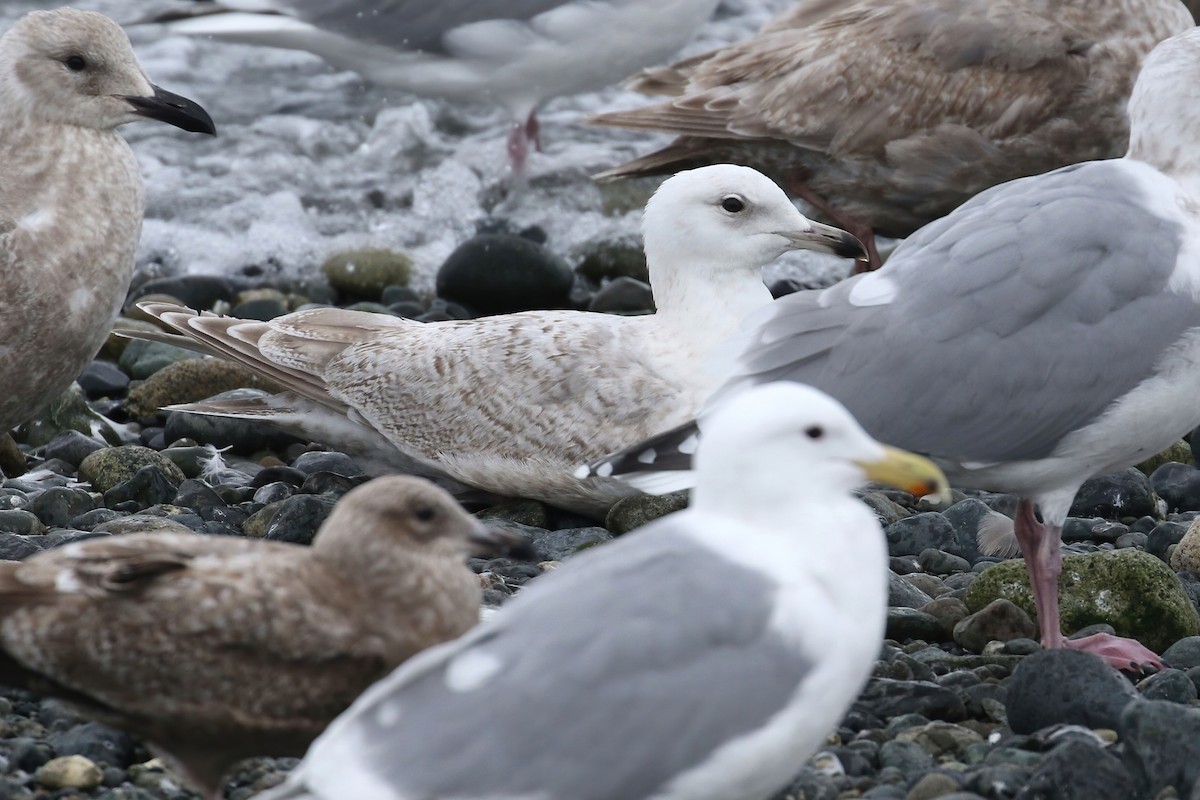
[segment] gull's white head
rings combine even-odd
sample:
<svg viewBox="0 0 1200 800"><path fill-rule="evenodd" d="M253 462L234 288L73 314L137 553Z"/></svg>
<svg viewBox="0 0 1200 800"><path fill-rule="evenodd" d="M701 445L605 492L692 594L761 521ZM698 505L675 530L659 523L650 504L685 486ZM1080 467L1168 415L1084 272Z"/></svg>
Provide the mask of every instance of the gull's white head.
<svg viewBox="0 0 1200 800"><path fill-rule="evenodd" d="M943 491L947 484L940 470L925 458L879 444L866 433L841 403L815 388L789 381L757 386L729 398L704 421L702 438L695 458L697 503L704 502L711 493L726 493L739 503L768 502L773 493L782 504L802 495L826 500L846 495L868 481L882 482L919 495Z"/></svg>
<svg viewBox="0 0 1200 800"><path fill-rule="evenodd" d="M847 257L865 256L863 245L854 237L842 230L810 221L799 212L779 186L755 169L728 164L719 164L678 173L664 182L646 205L643 221L643 234L647 258L651 265L659 263L711 264L724 268L756 271L788 250L805 249L828 252Z"/></svg>
<svg viewBox="0 0 1200 800"><path fill-rule="evenodd" d="M1191 28L1167 39L1157 45L1146 58L1134 86L1128 106L1130 121L1130 144L1127 156L1150 164L1169 174L1200 171L1200 155L1195 144L1200 135L1200 28Z"/></svg>
<svg viewBox="0 0 1200 800"><path fill-rule="evenodd" d="M140 118L153 118L190 131L216 133L209 115L195 103L154 86L145 75L123 30L113 21L98 13L65 8L52 11L36 11L25 16L0 38L0 99L6 116L24 118L40 122L106 130Z"/></svg>

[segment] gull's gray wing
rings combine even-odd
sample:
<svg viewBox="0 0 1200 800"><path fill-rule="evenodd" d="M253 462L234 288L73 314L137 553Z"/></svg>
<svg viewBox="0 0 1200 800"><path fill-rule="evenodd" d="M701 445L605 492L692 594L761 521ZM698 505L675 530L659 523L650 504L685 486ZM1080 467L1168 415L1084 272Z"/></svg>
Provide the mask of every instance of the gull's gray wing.
<svg viewBox="0 0 1200 800"><path fill-rule="evenodd" d="M491 620L461 639L420 655L372 689L312 747L298 777L321 796L341 796L334 788L350 774L361 774L364 786L341 786L356 797L373 797L367 786L387 785L393 798L494 797L557 800L634 800L649 797L674 777L699 764L720 745L758 728L790 702L815 660L769 628L777 585L763 574L727 561L678 529L690 518L686 513L580 557L529 585Z"/></svg>
<svg viewBox="0 0 1200 800"><path fill-rule="evenodd" d="M957 461L997 462L1047 457L1065 435L1092 422L1109 405L1155 373L1161 358L1188 330L1200 326L1200 305L1168 287L1182 247L1183 227L1154 208L1134 163L1117 160L1078 165L997 186L914 234L899 247L883 269L820 292L799 293L778 300L751 333L738 365L740 373L725 389L781 379L810 383L839 399L873 436L894 445Z"/></svg>
<svg viewBox="0 0 1200 800"><path fill-rule="evenodd" d="M317 27L370 43L442 55L450 55L445 39L447 33L461 26L494 20L524 23L536 16L564 5L575 0L505 0L502 4L491 0L280 0L279 5L297 17Z"/></svg>

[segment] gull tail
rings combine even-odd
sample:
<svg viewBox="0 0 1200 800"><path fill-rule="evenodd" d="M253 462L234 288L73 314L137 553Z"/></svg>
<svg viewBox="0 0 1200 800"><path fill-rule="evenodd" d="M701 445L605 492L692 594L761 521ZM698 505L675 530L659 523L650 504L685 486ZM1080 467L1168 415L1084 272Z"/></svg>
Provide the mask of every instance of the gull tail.
<svg viewBox="0 0 1200 800"><path fill-rule="evenodd" d="M694 475L691 470L692 461L699 439L699 430L694 422L665 432L626 449L580 467L575 474L577 478L615 478L649 494L665 494L694 486Z"/></svg>

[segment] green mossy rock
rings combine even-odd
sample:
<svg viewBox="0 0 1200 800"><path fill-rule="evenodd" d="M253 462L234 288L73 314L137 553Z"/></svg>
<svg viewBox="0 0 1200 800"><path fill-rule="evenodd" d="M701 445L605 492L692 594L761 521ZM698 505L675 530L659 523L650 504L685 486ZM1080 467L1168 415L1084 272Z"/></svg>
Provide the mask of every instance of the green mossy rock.
<svg viewBox="0 0 1200 800"><path fill-rule="evenodd" d="M233 389L252 388L276 392L281 390L278 384L263 378L243 365L218 359L194 358L170 364L152 375L142 383L129 391L126 406L128 413L136 420L154 415L160 408L169 405L199 401Z"/></svg>
<svg viewBox="0 0 1200 800"><path fill-rule="evenodd" d="M625 498L617 502L609 511L605 520L605 527L616 536L635 529L654 520L687 507L688 501L688 492L680 491L664 495L637 495Z"/></svg>
<svg viewBox="0 0 1200 800"><path fill-rule="evenodd" d="M404 253L384 249L364 248L339 252L329 256L322 266L322 272L335 290L350 297L375 301L379 300L385 287L392 285L408 285L412 272L412 259Z"/></svg>
<svg viewBox="0 0 1200 800"><path fill-rule="evenodd" d="M1149 477L1157 468L1168 462L1176 462L1184 464L1192 464L1192 448L1185 440L1179 440L1165 450L1151 457L1136 465L1137 469Z"/></svg>
<svg viewBox="0 0 1200 800"><path fill-rule="evenodd" d="M1159 652L1182 638L1200 633L1200 618L1174 572L1156 557L1133 548L1064 557L1059 592L1063 632L1067 634L1093 624L1108 623L1119 635L1134 638ZM1017 559L1004 562L983 572L968 588L964 599L973 613L999 598L1008 599L1034 617L1036 613L1024 560Z"/></svg>
<svg viewBox="0 0 1200 800"><path fill-rule="evenodd" d="M149 448L138 445L127 445L95 451L84 458L79 467L78 474L80 480L91 483L95 490L103 493L123 482L130 480L143 466L152 465L158 467L170 482L178 486L186 479L183 473L169 458Z"/></svg>

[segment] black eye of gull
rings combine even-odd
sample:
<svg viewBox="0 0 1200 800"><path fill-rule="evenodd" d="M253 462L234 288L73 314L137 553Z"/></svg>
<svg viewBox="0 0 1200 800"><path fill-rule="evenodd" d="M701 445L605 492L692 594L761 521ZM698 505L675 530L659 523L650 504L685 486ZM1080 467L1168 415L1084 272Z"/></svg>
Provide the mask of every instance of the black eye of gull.
<svg viewBox="0 0 1200 800"><path fill-rule="evenodd" d="M723 199L721 205L724 210L731 213L737 213L745 209L745 204L743 200L736 196L728 196Z"/></svg>
<svg viewBox="0 0 1200 800"><path fill-rule="evenodd" d="M805 429L804 432L807 437L814 440L818 440L824 437L825 432L822 426L814 425Z"/></svg>
<svg viewBox="0 0 1200 800"><path fill-rule="evenodd" d="M416 509L415 516L419 521L426 522L433 520L436 515L435 510L431 507L424 506Z"/></svg>
<svg viewBox="0 0 1200 800"><path fill-rule="evenodd" d="M70 55L64 62L70 70L77 72L85 70L87 66L86 60L81 55Z"/></svg>

